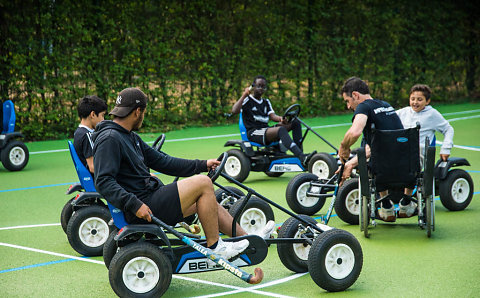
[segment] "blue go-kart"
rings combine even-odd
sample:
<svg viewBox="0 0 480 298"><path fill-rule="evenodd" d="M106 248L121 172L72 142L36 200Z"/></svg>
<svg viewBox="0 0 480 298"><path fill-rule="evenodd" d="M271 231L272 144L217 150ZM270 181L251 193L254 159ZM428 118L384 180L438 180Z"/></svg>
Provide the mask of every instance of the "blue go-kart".
<svg viewBox="0 0 480 298"><path fill-rule="evenodd" d="M109 269L109 281L114 292L121 297L159 297L168 289L173 274L183 274L205 272L222 269L251 284L259 283L264 276L260 268L256 268L254 274L247 273L241 267L259 264L266 258L269 244L277 244L277 249L281 262L290 270L297 272L310 272L311 277L318 286L329 291L343 291L352 285L360 274L363 263L363 255L361 247L356 238L346 231L319 224L309 216L297 215L273 202L222 172L228 160L228 153L223 153L220 166L207 174L214 181L221 176L247 191L247 195L243 197L242 204L239 208L240 212L247 206L249 200L254 197L274 206L291 216L281 227L277 238L264 239L255 235L227 238L223 241L249 239L250 246L239 256L231 260L226 260L216 255L206 247L205 239L195 234L181 232L153 217L151 224L127 224L122 211L108 203L115 227L104 246L103 256L106 265ZM232 223L233 236L236 235L236 225ZM234 215L234 222L238 222L238 215Z"/></svg>
<svg viewBox="0 0 480 298"><path fill-rule="evenodd" d="M14 105L11 100L8 100L3 103L3 117L2 121L3 127L0 133L0 155L3 166L10 171L20 171L27 165L29 158L29 151L25 144L18 139L25 137L22 133L14 131L16 119Z"/></svg>
<svg viewBox="0 0 480 298"><path fill-rule="evenodd" d="M307 171L314 174L322 179L330 178L334 173L338 167L338 161L332 154L324 153L317 153L308 161L308 167L304 167L301 162L296 156L286 153L287 149L281 142L274 142L266 146L248 140L246 130L242 118L242 114L240 114L239 121L239 126L242 140L229 140L223 145L226 147L238 147L228 151L229 158L225 167L225 173L239 182L243 182L248 176L251 171L262 172L271 177L278 177L287 172L302 172ZM299 104L294 104L285 111L284 117L290 122L296 119L307 128L302 138L302 143L307 135L310 131L326 143L337 153L338 149L316 132L298 117L301 109Z"/></svg>

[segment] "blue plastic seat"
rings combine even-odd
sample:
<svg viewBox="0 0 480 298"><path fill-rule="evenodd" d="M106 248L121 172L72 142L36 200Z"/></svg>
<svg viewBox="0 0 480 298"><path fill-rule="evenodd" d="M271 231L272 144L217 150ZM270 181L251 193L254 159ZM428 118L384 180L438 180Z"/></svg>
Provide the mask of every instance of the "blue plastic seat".
<svg viewBox="0 0 480 298"><path fill-rule="evenodd" d="M264 145L248 140L247 133L243 120L242 113L240 113L239 120L239 127L241 135L242 140L248 142L252 145L258 147L269 147L274 146L279 144L279 142L273 142L267 145Z"/></svg>
<svg viewBox="0 0 480 298"><path fill-rule="evenodd" d="M86 192L97 192L94 183L92 175L82 163L79 158L74 147L72 142L68 141L69 150L81 185ZM117 208L112 205L107 201L108 207L114 222L117 228L121 229L123 227L127 225L124 214L121 210Z"/></svg>
<svg viewBox="0 0 480 298"><path fill-rule="evenodd" d="M16 119L15 112L14 103L10 100L6 100L3 104L3 128L1 133L4 134L9 133L13 133L14 131Z"/></svg>

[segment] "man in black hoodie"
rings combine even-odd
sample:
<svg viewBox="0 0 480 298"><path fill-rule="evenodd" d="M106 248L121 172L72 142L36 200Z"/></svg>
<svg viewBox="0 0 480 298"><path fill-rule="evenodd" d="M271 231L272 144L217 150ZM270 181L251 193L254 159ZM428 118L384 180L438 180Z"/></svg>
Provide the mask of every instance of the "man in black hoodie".
<svg viewBox="0 0 480 298"><path fill-rule="evenodd" d="M117 98L115 107L109 114L114 116L113 121L104 121L98 124L92 137L94 142L94 169L96 190L113 205L124 212L128 223L151 222L151 213L172 226L184 218L197 212L207 240L207 246L225 258L229 259L239 254L248 247L249 241L245 239L237 242L223 242L219 236L219 230L226 234L231 236L233 219L225 209L217 203L214 193L213 185L209 177L205 175L192 175L212 169L220 164L216 159L204 160L191 160L176 158L155 150L149 146L134 132L141 127L147 103L147 97L139 88L126 88L120 92ZM150 175L149 168L170 176L190 177L165 185L157 178ZM237 224L238 236L246 235L245 231Z"/></svg>

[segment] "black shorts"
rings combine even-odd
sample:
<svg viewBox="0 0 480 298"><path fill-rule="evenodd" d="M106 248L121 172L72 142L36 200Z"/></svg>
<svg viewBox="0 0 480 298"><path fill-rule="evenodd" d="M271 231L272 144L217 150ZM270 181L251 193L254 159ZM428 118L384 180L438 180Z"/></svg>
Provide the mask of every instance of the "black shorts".
<svg viewBox="0 0 480 298"><path fill-rule="evenodd" d="M170 225L174 225L179 222L183 221L183 214L181 208L180 200L178 190L177 182L173 182L173 183L162 186L152 193L152 195L148 198L143 200L145 204L149 207L155 216Z"/></svg>
<svg viewBox="0 0 480 298"><path fill-rule="evenodd" d="M247 131L247 136L249 141L264 145L268 145L266 143L266 130L270 127L263 127L265 128L253 129Z"/></svg>

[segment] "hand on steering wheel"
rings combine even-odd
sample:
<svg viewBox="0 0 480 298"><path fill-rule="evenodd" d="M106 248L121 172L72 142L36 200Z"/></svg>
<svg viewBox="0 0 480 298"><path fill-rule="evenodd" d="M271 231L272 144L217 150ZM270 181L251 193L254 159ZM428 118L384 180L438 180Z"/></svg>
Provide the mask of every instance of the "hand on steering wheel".
<svg viewBox="0 0 480 298"><path fill-rule="evenodd" d="M288 107L283 116L282 119L286 119L288 123L290 123L296 118L297 118L301 110L301 108L299 104L294 104L289 107Z"/></svg>
<svg viewBox="0 0 480 298"><path fill-rule="evenodd" d="M209 171L207 175L207 176L211 178L212 182L216 182L215 181L223 170L228 157L228 153L226 152L225 152L221 154L217 160L220 161L221 161L219 166L218 166L214 169Z"/></svg>

